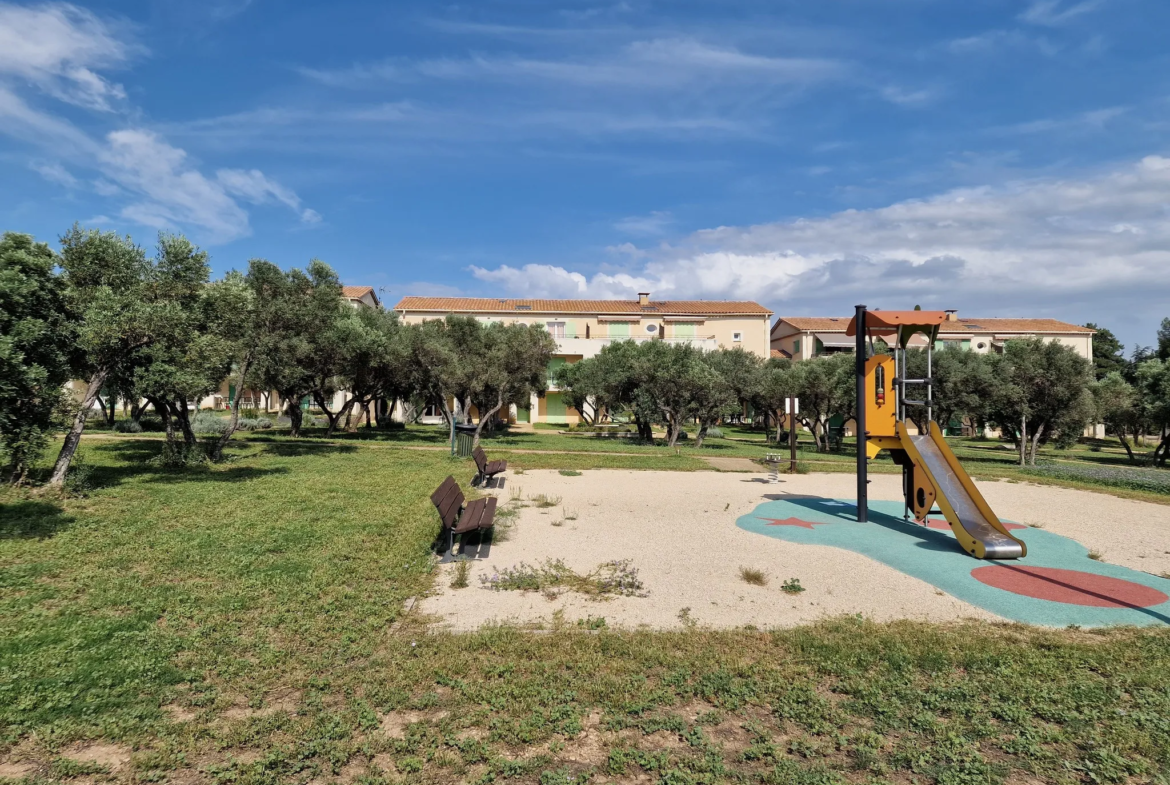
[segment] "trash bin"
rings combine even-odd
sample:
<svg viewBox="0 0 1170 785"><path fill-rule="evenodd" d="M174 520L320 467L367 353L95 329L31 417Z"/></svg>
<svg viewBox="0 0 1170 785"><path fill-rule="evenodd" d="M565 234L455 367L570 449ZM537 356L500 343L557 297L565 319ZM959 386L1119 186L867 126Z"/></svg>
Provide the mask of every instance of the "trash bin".
<svg viewBox="0 0 1170 785"><path fill-rule="evenodd" d="M469 424L456 424L455 427L454 441L452 445L452 455L458 457L470 457L472 453L476 426Z"/></svg>

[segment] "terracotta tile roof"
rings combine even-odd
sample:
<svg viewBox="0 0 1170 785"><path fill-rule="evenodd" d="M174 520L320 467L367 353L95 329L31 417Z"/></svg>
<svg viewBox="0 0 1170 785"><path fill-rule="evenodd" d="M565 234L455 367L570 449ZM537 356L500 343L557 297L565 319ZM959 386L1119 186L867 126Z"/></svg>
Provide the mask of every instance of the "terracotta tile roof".
<svg viewBox="0 0 1170 785"><path fill-rule="evenodd" d="M792 355L788 351L781 349L770 349L770 358L781 358L790 359Z"/></svg>
<svg viewBox="0 0 1170 785"><path fill-rule="evenodd" d="M360 299L368 294L373 295L375 301L379 300L374 292L373 286L342 286L342 296L348 299Z"/></svg>
<svg viewBox="0 0 1170 785"><path fill-rule="evenodd" d="M1044 318L961 318L955 322L945 322L940 329L940 334L1007 333L1030 333L1091 334L1095 332L1093 329L1053 319Z"/></svg>
<svg viewBox="0 0 1170 785"><path fill-rule="evenodd" d="M848 325L852 317L785 317L778 317L772 331L777 329L781 323L785 323L801 331L844 331Z"/></svg>
<svg viewBox="0 0 1170 785"><path fill-rule="evenodd" d="M1095 330L1049 318L994 318L960 317L958 321L942 323L939 334L1012 333L1027 333L1092 334ZM852 317L779 317L773 327L773 333L783 322L803 332L844 332Z"/></svg>
<svg viewBox="0 0 1170 785"><path fill-rule="evenodd" d="M647 314L652 316L669 315L733 315L770 316L772 312L757 303L748 301L651 301L645 307L636 300L574 300L528 299L426 297L406 296L394 307L395 311L420 311L454 313L529 313L594 315L599 314Z"/></svg>

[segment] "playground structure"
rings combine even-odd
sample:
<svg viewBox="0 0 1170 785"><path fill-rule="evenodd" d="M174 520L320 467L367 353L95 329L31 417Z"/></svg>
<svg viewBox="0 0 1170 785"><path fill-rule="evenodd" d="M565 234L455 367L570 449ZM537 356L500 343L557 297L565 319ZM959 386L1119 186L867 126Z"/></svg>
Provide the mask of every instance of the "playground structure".
<svg viewBox="0 0 1170 785"><path fill-rule="evenodd" d="M980 559L1012 559L1024 557L1028 551L1023 541L1011 535L985 500L944 439L941 429L933 420L933 349L941 325L951 317L948 311L870 311L860 304L845 333L856 338L858 459L857 521L868 521L868 461L887 449L903 471L904 517L924 525L935 504L941 510L963 550ZM926 337L926 377L907 379L907 354L912 336L920 333ZM906 421L906 407L912 405L926 407L927 432L911 434ZM920 399L907 398L907 386L925 389ZM891 353L875 351L874 339L884 340Z"/></svg>

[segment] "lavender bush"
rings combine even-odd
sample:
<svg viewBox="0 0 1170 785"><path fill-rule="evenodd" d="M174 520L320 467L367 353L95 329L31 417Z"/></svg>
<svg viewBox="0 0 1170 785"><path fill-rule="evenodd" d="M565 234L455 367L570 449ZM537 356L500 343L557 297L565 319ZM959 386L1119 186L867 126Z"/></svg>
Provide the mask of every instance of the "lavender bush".
<svg viewBox="0 0 1170 785"><path fill-rule="evenodd" d="M1066 464L1048 463L1022 470L1020 474L1057 478L1162 494L1170 494L1170 471L1164 470L1106 466L1096 466L1070 463Z"/></svg>

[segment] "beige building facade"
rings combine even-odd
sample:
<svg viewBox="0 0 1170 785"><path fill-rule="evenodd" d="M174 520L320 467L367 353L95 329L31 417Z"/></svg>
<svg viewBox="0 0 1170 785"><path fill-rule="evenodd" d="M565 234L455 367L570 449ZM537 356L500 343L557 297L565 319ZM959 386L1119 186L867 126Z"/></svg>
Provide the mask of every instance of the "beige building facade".
<svg viewBox="0 0 1170 785"><path fill-rule="evenodd" d="M550 369L550 378L556 366L595 356L607 345L616 341L660 340L691 345L707 350L739 347L765 359L770 354L769 335L772 312L757 303L741 301L674 301L652 300L648 293L641 293L636 300L573 300L482 298L404 297L394 308L405 323L417 323L453 314L471 316L482 321L544 326L556 340L558 348ZM533 396L528 409L517 408L511 413L518 421L572 424L580 421L580 414L563 403L559 390L551 383L543 396Z"/></svg>
<svg viewBox="0 0 1170 785"><path fill-rule="evenodd" d="M981 353L1001 352L1005 342L1013 339L1037 337L1058 342L1071 347L1087 359L1092 359L1092 337L1096 332L1090 328L1046 318L965 318L956 313L954 320L945 322L940 329L936 348L962 348ZM844 334L852 317L788 317L780 316L772 327L770 346L776 355L796 359L809 359L831 353L854 350L854 339ZM926 338L918 334L915 338L918 345L926 346Z"/></svg>

